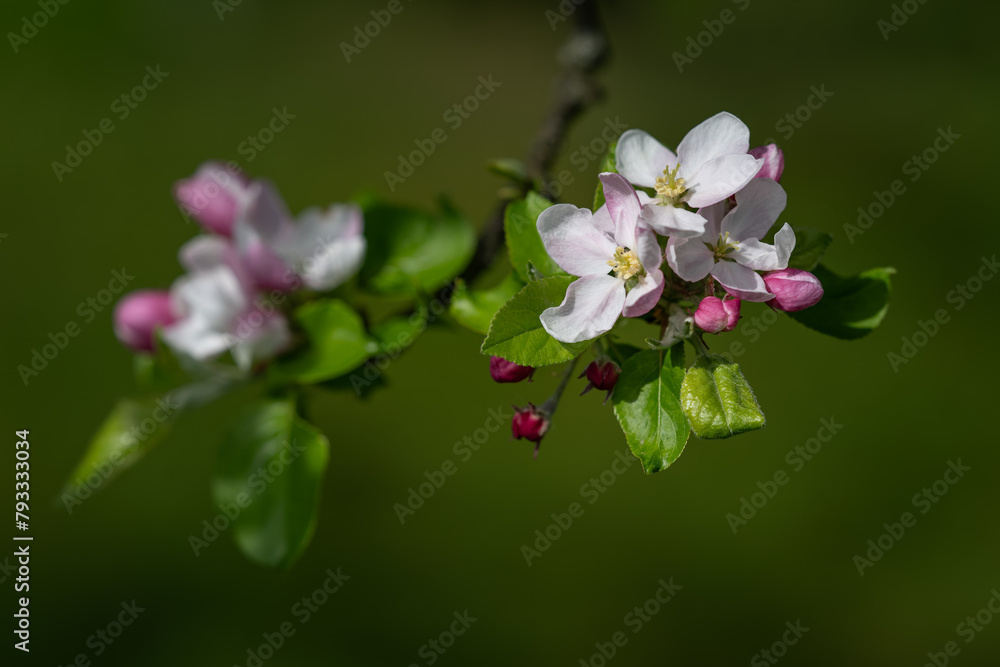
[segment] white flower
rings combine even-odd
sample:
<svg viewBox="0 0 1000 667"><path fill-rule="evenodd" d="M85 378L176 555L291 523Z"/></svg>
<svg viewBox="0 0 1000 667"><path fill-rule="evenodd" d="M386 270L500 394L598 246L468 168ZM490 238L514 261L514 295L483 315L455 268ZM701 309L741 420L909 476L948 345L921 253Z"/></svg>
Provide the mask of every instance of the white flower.
<svg viewBox="0 0 1000 667"><path fill-rule="evenodd" d="M710 274L733 296L749 301L766 301L773 298L760 275L755 272L785 269L795 244L795 234L787 222L775 236L775 245L764 244L758 240L766 235L786 205L786 195L781 186L771 179L757 178L736 194L737 206L726 214L724 201L698 211L707 219L706 229L701 236L693 238L671 238L667 244L666 257L669 265L680 278L693 282L700 281Z"/></svg>
<svg viewBox="0 0 1000 667"><path fill-rule="evenodd" d="M293 222L287 208L272 184L266 181L257 181L249 186L249 203L242 212L235 228L235 240L242 253L248 254L252 248L264 246L300 277L307 287L317 290L330 290L342 284L358 271L363 261L366 249L366 241L363 235L364 224L361 209L355 204L334 205L325 210L311 208L302 212L297 222Z"/></svg>
<svg viewBox="0 0 1000 667"><path fill-rule="evenodd" d="M543 211L536 224L547 252L563 270L580 278L570 284L562 305L544 310L540 317L544 329L558 341L573 343L596 338L612 328L620 315L635 317L646 313L656 305L664 286L664 277L660 268L662 256L655 233L639 220L641 205L640 198L630 184L619 174L605 173L600 175L608 204L595 213L566 204L558 204Z"/></svg>
<svg viewBox="0 0 1000 667"><path fill-rule="evenodd" d="M163 338L174 351L200 362L206 362L229 350L240 369L248 370L255 361L271 358L287 346L291 339L287 322L283 315L256 295L250 275L230 241L219 236L200 236L181 247L180 258L188 273L177 279L171 288L171 295L179 320L163 329Z"/></svg>
<svg viewBox="0 0 1000 667"><path fill-rule="evenodd" d="M635 186L654 188L657 197L643 206L642 219L657 233L674 237L689 237L702 235L706 221L703 216L684 208L685 203L694 208L706 207L726 199L744 187L759 171L764 161L749 155L749 130L743 122L728 112L721 112L694 127L680 143L676 155L645 131L634 129L623 132L616 149L617 171Z"/></svg>

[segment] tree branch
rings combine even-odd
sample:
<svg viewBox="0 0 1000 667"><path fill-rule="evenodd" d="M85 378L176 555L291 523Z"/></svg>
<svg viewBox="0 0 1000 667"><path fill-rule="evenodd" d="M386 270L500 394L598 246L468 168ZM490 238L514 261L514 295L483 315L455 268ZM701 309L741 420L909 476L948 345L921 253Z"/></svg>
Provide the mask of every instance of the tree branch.
<svg viewBox="0 0 1000 667"><path fill-rule="evenodd" d="M608 40L597 11L595 0L584 0L576 7L574 15L575 24L573 33L558 53L560 70L556 78L550 107L531 145L525 162L529 178L539 183L543 194L550 199L555 199L547 184L551 181L550 173L571 123L589 106L603 97L603 91L594 74L607 61L609 50ZM504 242L504 210L510 202L525 194L530 187L530 183L523 183L517 195L502 197L481 232L474 256L461 277L470 283L490 267Z"/></svg>

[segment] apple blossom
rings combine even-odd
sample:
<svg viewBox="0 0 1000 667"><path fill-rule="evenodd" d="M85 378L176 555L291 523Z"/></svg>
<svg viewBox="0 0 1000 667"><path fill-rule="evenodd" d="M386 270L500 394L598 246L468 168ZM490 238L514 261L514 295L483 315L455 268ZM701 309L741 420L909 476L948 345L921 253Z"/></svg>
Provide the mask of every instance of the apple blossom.
<svg viewBox="0 0 1000 667"><path fill-rule="evenodd" d="M544 210L538 218L537 227L547 252L563 270L580 278L570 284L562 304L542 312L540 319L545 330L556 339L568 343L580 342L601 336L612 328L620 315L635 317L648 313L658 301L664 286L664 277L660 268L662 257L655 234L639 220L640 200L632 186L619 174L605 173L600 175L606 198L606 213L600 210L596 213L567 204L558 204Z"/></svg>
<svg viewBox="0 0 1000 667"><path fill-rule="evenodd" d="M235 222L248 195L247 190L248 185L242 175L231 173L222 163L209 161L201 165L192 177L175 182L173 192L177 202L208 231L225 236L231 236Z"/></svg>
<svg viewBox="0 0 1000 667"><path fill-rule="evenodd" d="M730 299L724 300L714 296L709 296L702 299L693 317L696 325L704 331L715 334L733 330L737 324L740 317L740 309L741 303L739 299Z"/></svg>
<svg viewBox="0 0 1000 667"><path fill-rule="evenodd" d="M154 351L156 329L172 324L177 319L169 292L161 290L138 290L128 294L118 302L113 312L114 331L117 338L126 346L136 351Z"/></svg>
<svg viewBox="0 0 1000 667"><path fill-rule="evenodd" d="M824 294L824 290L820 281L815 275L803 270L792 268L765 273L763 278L766 285L775 298L768 303L775 309L788 312L794 312L813 306L821 300Z"/></svg>
<svg viewBox="0 0 1000 667"><path fill-rule="evenodd" d="M699 238L671 238L667 244L666 257L669 265L684 281L697 282L711 274L732 296L745 300L761 302L773 298L757 271L770 271L786 268L795 243L795 234L787 223L776 233L774 245L762 243L759 239L765 237L786 205L786 195L781 186L771 179L754 179L736 195L737 206L726 214L726 201L698 211L707 219L705 231Z"/></svg>
<svg viewBox="0 0 1000 667"><path fill-rule="evenodd" d="M749 128L733 114L722 112L698 124L680 141L676 155L645 131L636 129L628 130L620 137L616 150L617 171L634 185L654 189L657 196L642 207L642 219L657 233L674 237L696 237L704 232L706 220L702 214L686 210L685 205L695 208L702 208L721 202L743 188L759 171L764 161L749 154Z"/></svg>

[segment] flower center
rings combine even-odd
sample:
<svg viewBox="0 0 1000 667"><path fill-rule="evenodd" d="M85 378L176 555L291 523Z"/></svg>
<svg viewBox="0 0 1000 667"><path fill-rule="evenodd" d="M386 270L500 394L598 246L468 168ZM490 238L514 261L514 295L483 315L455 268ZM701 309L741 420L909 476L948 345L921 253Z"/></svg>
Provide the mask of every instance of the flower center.
<svg viewBox="0 0 1000 667"><path fill-rule="evenodd" d="M719 235L718 243L714 246L705 244L715 257L716 261L724 259L731 253L739 248L739 242L730 239L729 231Z"/></svg>
<svg viewBox="0 0 1000 667"><path fill-rule="evenodd" d="M644 270L638 257L635 251L626 248L622 246L618 246L612 259L607 262L615 276L625 281L628 281L635 277L644 273Z"/></svg>
<svg viewBox="0 0 1000 667"><path fill-rule="evenodd" d="M681 197L686 193L685 179L677 177L680 165L679 162L672 171L668 165L663 172L663 176L657 177L655 181L654 188L661 201L661 205L679 206Z"/></svg>

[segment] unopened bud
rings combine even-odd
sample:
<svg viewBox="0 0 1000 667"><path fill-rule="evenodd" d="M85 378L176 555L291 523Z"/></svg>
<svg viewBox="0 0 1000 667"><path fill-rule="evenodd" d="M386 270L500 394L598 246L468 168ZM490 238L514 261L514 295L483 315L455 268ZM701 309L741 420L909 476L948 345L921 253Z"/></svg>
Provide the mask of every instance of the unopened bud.
<svg viewBox="0 0 1000 667"><path fill-rule="evenodd" d="M715 334L733 330L736 326L740 317L741 301L737 298L723 300L713 296L708 296L701 301L694 315L694 321L697 326L704 331Z"/></svg>
<svg viewBox="0 0 1000 667"><path fill-rule="evenodd" d="M512 419L512 434L515 439L525 439L535 443L535 454L537 458L539 443L549 428L550 424L549 417L530 402L527 407L523 408L514 407L515 413Z"/></svg>
<svg viewBox="0 0 1000 667"><path fill-rule="evenodd" d="M113 315L113 326L116 337L126 346L136 351L145 351L150 352L154 350L154 336L157 328L169 325L177 320L169 292L160 290L139 290L128 294L117 303Z"/></svg>
<svg viewBox="0 0 1000 667"><path fill-rule="evenodd" d="M621 370L614 362L607 360L600 362L596 360L588 365L584 372L579 377L587 376L588 384L581 393L582 395L595 388L599 390L607 392L605 402L607 401L618 380Z"/></svg>
<svg viewBox="0 0 1000 667"><path fill-rule="evenodd" d="M812 306L819 302L825 293L820 281L815 275L803 270L790 268L765 273L763 277L767 289L776 297L768 302L774 309L790 312L799 311Z"/></svg>
<svg viewBox="0 0 1000 667"><path fill-rule="evenodd" d="M756 158L764 160L764 164L756 176L759 178L769 178L779 182L782 175L784 167L784 156L782 150L775 144L768 144L768 145L756 147L749 150L749 154Z"/></svg>
<svg viewBox="0 0 1000 667"><path fill-rule="evenodd" d="M530 366L523 366L496 356L492 356L490 360L490 374L493 380L499 383L513 383L520 382L531 377L536 370Z"/></svg>

